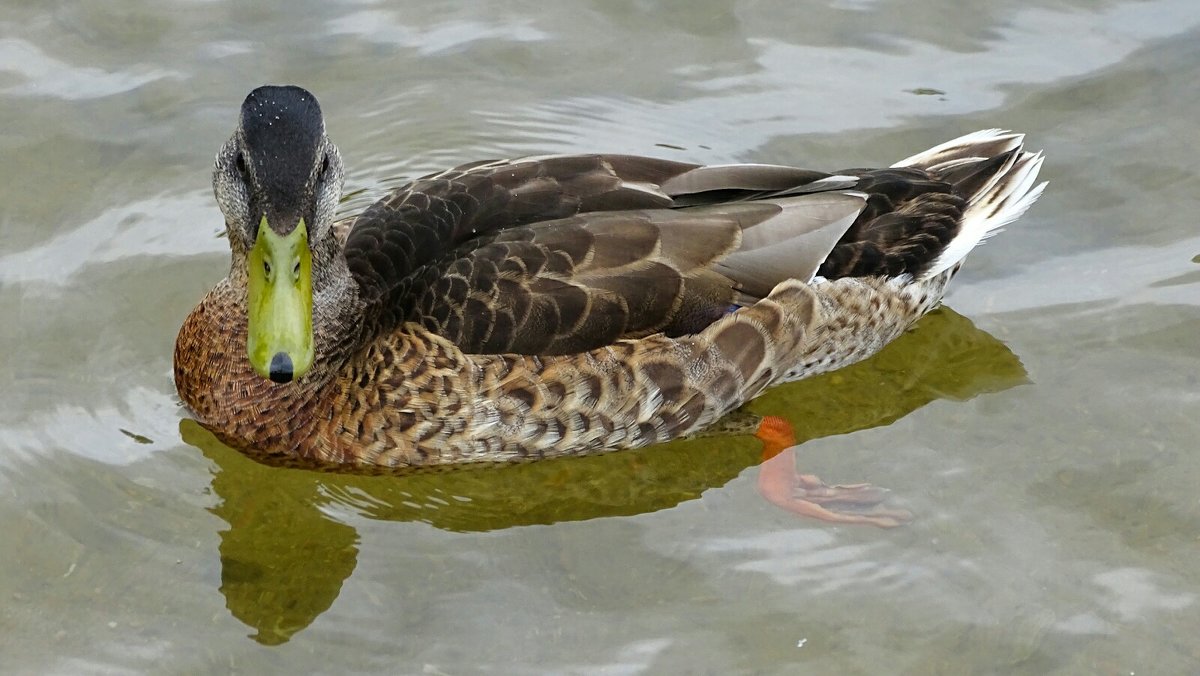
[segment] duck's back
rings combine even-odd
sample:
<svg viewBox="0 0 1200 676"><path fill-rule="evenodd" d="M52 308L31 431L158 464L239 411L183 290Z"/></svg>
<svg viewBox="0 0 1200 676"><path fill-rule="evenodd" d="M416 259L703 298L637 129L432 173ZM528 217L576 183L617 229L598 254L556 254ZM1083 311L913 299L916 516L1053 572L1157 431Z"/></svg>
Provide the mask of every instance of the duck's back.
<svg viewBox="0 0 1200 676"><path fill-rule="evenodd" d="M938 147L885 169L852 169L833 174L773 165L701 166L656 159L613 155L554 156L472 164L417 180L387 196L358 217L346 244L346 258L368 308L365 317L377 336L413 321L470 353L567 354L660 332L673 336L696 333L729 312L762 299L784 279L920 276L929 273L963 232L967 207L1005 175L1022 156L1019 135L983 132Z"/></svg>

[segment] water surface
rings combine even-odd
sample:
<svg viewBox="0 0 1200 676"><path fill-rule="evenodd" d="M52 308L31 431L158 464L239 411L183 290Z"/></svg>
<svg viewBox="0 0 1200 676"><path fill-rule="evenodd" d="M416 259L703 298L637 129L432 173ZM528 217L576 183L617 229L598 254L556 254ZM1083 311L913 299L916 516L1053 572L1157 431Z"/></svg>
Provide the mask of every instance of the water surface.
<svg viewBox="0 0 1200 676"><path fill-rule="evenodd" d="M0 293L0 667L7 673L275 672L420 673L1190 673L1199 662L1200 459L1195 452L1200 410L1200 179L1196 167L1200 16L1191 0L902 2L898 0L434 3L193 1L62 3L51 8L8 0L0 4ZM549 152L624 151L698 162L778 161L820 168L885 164L963 132L997 126L1022 130L1047 154L1048 192L1026 217L972 255L941 309L877 357L845 371L778 389L750 409L788 417L800 428L799 468L838 482L870 481L893 489L888 504L917 514L907 528L830 527L778 511L755 493L759 446L743 436L699 439L634 453L406 479L337 476L262 466L217 443L179 409L170 378L173 337L184 316L229 265L210 182L211 158L229 133L243 95L262 82L297 82L318 94L348 169L353 210L402 180L468 160Z"/></svg>

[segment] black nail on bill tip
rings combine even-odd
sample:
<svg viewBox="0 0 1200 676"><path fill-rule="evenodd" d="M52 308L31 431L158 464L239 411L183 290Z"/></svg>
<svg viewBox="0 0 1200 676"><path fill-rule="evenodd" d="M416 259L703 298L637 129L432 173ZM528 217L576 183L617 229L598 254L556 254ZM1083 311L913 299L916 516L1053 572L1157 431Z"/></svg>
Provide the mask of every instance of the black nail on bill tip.
<svg viewBox="0 0 1200 676"><path fill-rule="evenodd" d="M293 377L293 363L289 355L282 351L276 353L272 358L269 368L269 376L272 381L279 383L286 383L291 381Z"/></svg>

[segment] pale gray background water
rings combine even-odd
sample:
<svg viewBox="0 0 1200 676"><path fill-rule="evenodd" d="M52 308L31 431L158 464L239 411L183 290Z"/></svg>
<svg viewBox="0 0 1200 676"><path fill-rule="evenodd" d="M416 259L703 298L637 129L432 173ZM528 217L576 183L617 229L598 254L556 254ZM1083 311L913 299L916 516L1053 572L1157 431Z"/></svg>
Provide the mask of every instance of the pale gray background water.
<svg viewBox="0 0 1200 676"><path fill-rule="evenodd" d="M0 673L367 672L400 673L866 673L1175 674L1200 670L1199 266L1200 10L1194 0L946 2L908 0L524 2L25 2L0 3L0 654ZM170 379L172 341L183 317L229 263L208 172L246 91L265 82L302 84L318 94L349 171L349 187L375 194L396 180L482 157L593 150L623 151L705 162L773 161L827 168L887 163L957 134L994 125L1022 130L1047 153L1045 197L1024 219L971 256L942 310L888 352L840 376L777 391L755 409L791 416L811 439L800 450L800 465L831 480L878 482L918 518L907 528L828 527L778 511L755 494L756 443L722 440L502 472L400 480L348 478L261 467L183 424Z"/></svg>

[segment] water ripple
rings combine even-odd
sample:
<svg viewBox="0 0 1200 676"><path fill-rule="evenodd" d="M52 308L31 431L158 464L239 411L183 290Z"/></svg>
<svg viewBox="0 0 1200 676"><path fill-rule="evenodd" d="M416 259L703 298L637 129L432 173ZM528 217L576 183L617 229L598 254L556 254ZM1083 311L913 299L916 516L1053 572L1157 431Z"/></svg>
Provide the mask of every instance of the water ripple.
<svg viewBox="0 0 1200 676"><path fill-rule="evenodd" d="M149 83L168 78L183 79L183 74L173 70L141 66L111 72L92 66L76 66L51 57L33 43L16 38L0 38L0 71L16 77L21 83L0 90L5 94L24 97L47 96L73 101L101 98L131 91Z"/></svg>

